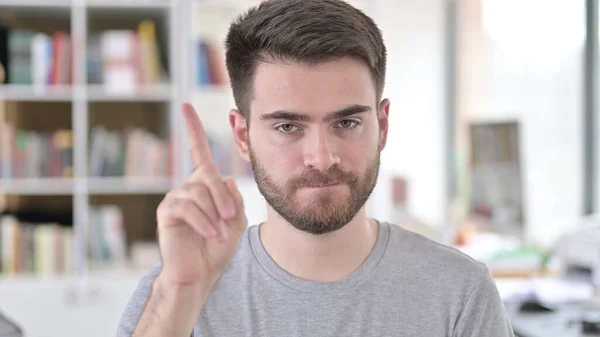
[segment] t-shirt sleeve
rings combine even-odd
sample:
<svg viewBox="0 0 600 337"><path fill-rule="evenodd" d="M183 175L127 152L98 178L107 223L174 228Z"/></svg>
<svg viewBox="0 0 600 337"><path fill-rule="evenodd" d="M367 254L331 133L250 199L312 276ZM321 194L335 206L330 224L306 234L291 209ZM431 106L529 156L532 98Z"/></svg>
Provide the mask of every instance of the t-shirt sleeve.
<svg viewBox="0 0 600 337"><path fill-rule="evenodd" d="M162 265L160 261L157 261L155 265L142 277L127 304L121 317L119 324L118 324L116 337L128 337L132 336L135 329L145 308L151 293L154 281L162 269Z"/></svg>
<svg viewBox="0 0 600 337"><path fill-rule="evenodd" d="M481 336L492 337L514 337L514 333L507 314L506 309L502 301L495 283L487 268L484 268L483 272L470 295L458 319L453 336L456 337L477 337Z"/></svg>

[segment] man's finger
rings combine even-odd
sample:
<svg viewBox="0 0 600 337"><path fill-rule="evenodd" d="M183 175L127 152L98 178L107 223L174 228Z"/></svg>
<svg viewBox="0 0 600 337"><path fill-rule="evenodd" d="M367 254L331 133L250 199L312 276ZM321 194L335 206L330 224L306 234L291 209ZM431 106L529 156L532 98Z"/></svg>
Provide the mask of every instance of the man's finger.
<svg viewBox="0 0 600 337"><path fill-rule="evenodd" d="M218 229L207 219L205 214L200 209L196 208L193 202L180 199L173 196L170 196L162 201L157 210L157 218L160 224L169 227L182 222L192 227L197 232L206 238L213 237L218 237Z"/></svg>
<svg viewBox="0 0 600 337"><path fill-rule="evenodd" d="M235 181L233 178L227 178L224 182L228 190L231 194L235 203L235 207L239 210L243 210L244 208L244 203L243 198Z"/></svg>
<svg viewBox="0 0 600 337"><path fill-rule="evenodd" d="M212 198L222 219L232 219L235 217L236 211L234 200L232 195L228 192L227 188L223 182L220 173L215 170L205 170L202 180L209 190Z"/></svg>
<svg viewBox="0 0 600 337"><path fill-rule="evenodd" d="M247 226L247 222L243 198L235 181L233 178L228 178L224 182L229 192L232 196L236 207L236 217L233 221L238 230L243 231Z"/></svg>
<svg viewBox="0 0 600 337"><path fill-rule="evenodd" d="M178 200L176 205L174 214L172 216L181 220L185 223L190 226L198 233L206 238L217 237L219 236L218 229L213 225L211 223L203 212L190 200Z"/></svg>
<svg viewBox="0 0 600 337"><path fill-rule="evenodd" d="M212 157L208 140L201 121L194 109L190 104L183 104L182 109L182 113L185 123L189 140L190 152L194 169L206 163L212 161Z"/></svg>
<svg viewBox="0 0 600 337"><path fill-rule="evenodd" d="M206 216L209 222L215 225L219 220L219 215L208 188L204 184L198 183L192 183L190 184L184 184L181 188L174 191L173 193L173 197L181 200L192 200L196 205Z"/></svg>

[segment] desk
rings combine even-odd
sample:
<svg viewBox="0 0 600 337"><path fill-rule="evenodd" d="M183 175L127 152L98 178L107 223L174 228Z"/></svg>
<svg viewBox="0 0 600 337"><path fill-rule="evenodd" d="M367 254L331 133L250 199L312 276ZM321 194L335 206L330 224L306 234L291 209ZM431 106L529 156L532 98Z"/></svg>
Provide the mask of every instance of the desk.
<svg viewBox="0 0 600 337"><path fill-rule="evenodd" d="M515 303L506 304L509 317L514 330L519 336L526 337L581 337L579 320L581 316L582 311L580 306L574 305L565 306L556 311L545 313L523 313L519 312L519 305Z"/></svg>
<svg viewBox="0 0 600 337"><path fill-rule="evenodd" d="M533 313L523 313L519 311L520 301L526 299L537 298L543 303L587 303L594 294L594 289L590 284L567 280L539 277L541 278L511 279L496 279L496 283L501 296L504 301L515 332L524 337L579 337L581 328L580 322L583 317L584 309L582 304L564 304L557 306L557 309L551 312Z"/></svg>

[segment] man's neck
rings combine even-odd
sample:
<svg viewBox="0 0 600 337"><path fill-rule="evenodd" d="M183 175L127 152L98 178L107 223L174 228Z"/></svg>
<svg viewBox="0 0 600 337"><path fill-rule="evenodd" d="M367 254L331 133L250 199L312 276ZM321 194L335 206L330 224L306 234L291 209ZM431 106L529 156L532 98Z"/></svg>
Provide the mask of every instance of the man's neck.
<svg viewBox="0 0 600 337"><path fill-rule="evenodd" d="M277 264L287 272L298 278L316 282L330 282L342 279L358 269L367 259L374 247L378 237L379 227L377 222L366 217L366 212L363 207L351 222L347 224L341 229L332 233L318 236L302 232L294 227L278 215L274 210L269 207L268 212L268 220L260 227L260 235L262 243L266 251Z"/></svg>

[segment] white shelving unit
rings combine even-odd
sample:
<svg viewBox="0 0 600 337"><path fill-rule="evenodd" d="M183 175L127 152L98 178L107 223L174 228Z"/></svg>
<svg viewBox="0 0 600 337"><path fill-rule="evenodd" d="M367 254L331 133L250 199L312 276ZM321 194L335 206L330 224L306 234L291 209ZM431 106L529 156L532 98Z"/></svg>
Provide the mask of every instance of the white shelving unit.
<svg viewBox="0 0 600 337"><path fill-rule="evenodd" d="M0 0L0 20L4 9L18 15L50 16L60 12L61 20L69 20L69 34L74 44L79 46L73 58L73 85L39 87L28 85L0 84L0 103L15 102L70 103L71 129L73 133L73 178L46 178L0 179L0 200L6 195L29 196L72 196L73 224L75 240L77 275L92 275L95 269L94 264L87 260L87 241L90 213L94 198L119 198L131 196L161 196L180 184L190 174L191 166L184 125L180 115L181 102L192 102L200 114L208 131L229 132L227 122L227 112L234 104L231 91L228 87L218 86L197 87L190 76L195 72L191 48L196 31L190 29L190 22L206 27L212 26L207 20L200 22L192 14L211 12L229 13L225 20L221 15L221 28L226 27L231 19L252 3L246 0L222 2L212 1L154 0ZM164 109L158 117L168 125L168 132L172 137L175 162L173 166L173 176L164 178L94 177L89 175L90 131L93 124L94 105L115 103L130 104L160 104ZM166 33L163 37L166 41L166 55L169 83L146 87L140 87L133 91L122 92L110 90L100 84L88 84L86 62L88 51L86 47L90 24L95 15L107 16L113 13L122 22L124 17L139 22L148 14L154 17L159 16L164 20L163 32L157 30L157 34ZM246 209L250 223L255 225L267 217L263 198L252 179L248 177L237 177L238 185L248 205ZM213 113L217 109L222 112L222 119ZM154 209L145 209L141 212L154 213Z"/></svg>
<svg viewBox="0 0 600 337"><path fill-rule="evenodd" d="M74 191L74 183L72 179L52 178L42 178L40 179L19 179L0 182L0 191L6 194L25 195L71 195Z"/></svg>
<svg viewBox="0 0 600 337"><path fill-rule="evenodd" d="M188 155L180 145L180 110L182 85L180 73L185 69L180 61L181 55L180 33L183 27L180 18L182 14L180 6L184 1L173 0L0 0L0 18L9 11L13 19L19 15L49 17L56 13L61 13L60 20L69 20L69 34L73 43L72 76L73 85L66 86L52 86L43 88L27 85L0 84L0 104L7 102L69 102L71 109L71 129L73 133L73 178L5 179L0 178L0 199L3 195L32 196L72 196L73 219L76 275L87 274L87 232L92 196L162 195L166 193L182 180L181 158ZM147 117L162 119L166 134L172 137L175 162L173 176L162 178L119 178L89 177L90 130L94 123L90 115L94 112L93 105L113 103L132 104L158 104L161 108L160 115ZM123 22L129 20L136 24L149 16L161 21L156 26L156 34L165 41L160 65L168 70L168 83L139 88L131 92L115 92L100 84L88 84L87 71L87 39L91 33L90 26L97 15L102 15L104 29L111 29L109 19L114 14L119 20L116 29L123 29ZM145 208L142 212L155 212Z"/></svg>

